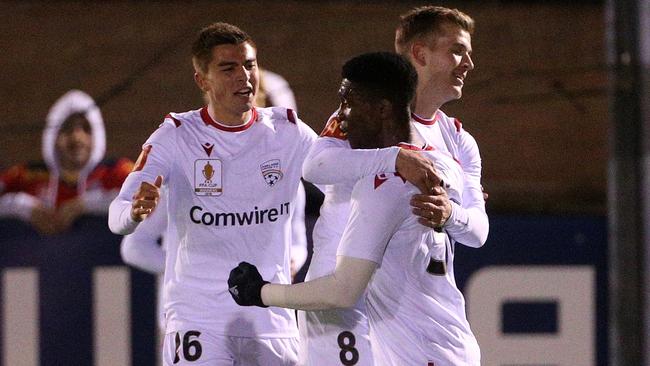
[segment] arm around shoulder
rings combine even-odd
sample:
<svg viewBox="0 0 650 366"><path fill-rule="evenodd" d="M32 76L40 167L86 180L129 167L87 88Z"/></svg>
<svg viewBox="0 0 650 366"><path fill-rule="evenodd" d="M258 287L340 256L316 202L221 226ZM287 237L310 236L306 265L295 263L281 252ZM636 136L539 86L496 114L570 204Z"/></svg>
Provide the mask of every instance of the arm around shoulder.
<svg viewBox="0 0 650 366"><path fill-rule="evenodd" d="M319 137L312 147L303 165L303 177L308 181L318 184L336 184L348 182L355 182L364 177L385 172L395 172L395 164L400 148L392 147L380 149L351 149L347 141L331 137Z"/></svg>

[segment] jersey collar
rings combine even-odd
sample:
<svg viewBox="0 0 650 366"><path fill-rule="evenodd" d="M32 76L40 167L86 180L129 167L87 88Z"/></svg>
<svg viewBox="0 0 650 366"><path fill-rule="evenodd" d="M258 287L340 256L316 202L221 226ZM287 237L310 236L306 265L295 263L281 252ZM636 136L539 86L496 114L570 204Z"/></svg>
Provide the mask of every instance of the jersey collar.
<svg viewBox="0 0 650 366"><path fill-rule="evenodd" d="M399 147L407 150L422 151L430 151L434 150L434 147L427 144L426 144L422 147L417 146L409 143L401 142L396 145Z"/></svg>
<svg viewBox="0 0 650 366"><path fill-rule="evenodd" d="M415 121L424 125L431 125L435 124L438 120L438 118L439 114L437 110L432 119L427 119L423 118L412 112L411 114L411 118Z"/></svg>
<svg viewBox="0 0 650 366"><path fill-rule="evenodd" d="M257 120L258 115L256 109L254 108L251 109L251 116L249 120L245 123L241 125L237 126L228 126L215 121L211 117L208 112L207 106L201 109L200 112L202 119L205 124L216 128L223 131L230 132L238 132L243 131L251 127L253 123Z"/></svg>

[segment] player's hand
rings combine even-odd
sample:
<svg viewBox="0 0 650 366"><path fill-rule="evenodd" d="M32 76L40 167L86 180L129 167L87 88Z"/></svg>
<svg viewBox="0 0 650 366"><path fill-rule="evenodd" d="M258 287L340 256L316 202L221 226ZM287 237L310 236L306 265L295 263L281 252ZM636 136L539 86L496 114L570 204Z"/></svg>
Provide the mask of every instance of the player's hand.
<svg viewBox="0 0 650 366"><path fill-rule="evenodd" d="M55 211L41 204L37 204L31 211L31 215L30 222L35 229L40 233L46 235L52 235L58 233L59 229L57 225L57 221Z"/></svg>
<svg viewBox="0 0 650 366"><path fill-rule="evenodd" d="M434 164L429 160L416 151L404 149L400 149L396 162L396 170L402 177L414 185L424 194L431 193L433 188L441 186L442 182L436 171Z"/></svg>
<svg viewBox="0 0 650 366"><path fill-rule="evenodd" d="M255 265L245 262L241 262L239 265L231 270L228 280L229 292L237 304L243 306L253 306L268 307L262 302L261 295L261 290L263 286L269 282L263 280Z"/></svg>
<svg viewBox="0 0 650 366"><path fill-rule="evenodd" d="M413 208L411 211L419 217L418 221L423 225L439 230L443 227L446 222L451 215L452 207L446 191L441 187L435 187L433 190L431 195L419 194L414 195L411 200L410 203Z"/></svg>
<svg viewBox="0 0 650 366"><path fill-rule="evenodd" d="M141 182L140 186L133 196L131 212L131 216L134 221L140 222L150 215L157 205L160 197L160 190L163 180L163 176L157 176L153 184L146 182Z"/></svg>

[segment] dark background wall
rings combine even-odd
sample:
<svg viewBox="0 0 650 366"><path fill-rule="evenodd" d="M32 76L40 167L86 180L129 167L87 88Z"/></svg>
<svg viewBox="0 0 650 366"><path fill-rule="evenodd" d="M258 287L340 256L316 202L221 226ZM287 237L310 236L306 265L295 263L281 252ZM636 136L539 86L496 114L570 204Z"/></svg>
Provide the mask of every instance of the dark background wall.
<svg viewBox="0 0 650 366"><path fill-rule="evenodd" d="M329 114L336 108L340 66L346 59L361 52L392 49L394 28L399 14L422 2L388 2L248 1L226 2L207 1L177 2L0 2L0 129L0 167L40 158L40 134L49 106L70 88L79 88L100 99L108 133L108 155L136 158L141 144L169 111L184 111L202 106L201 97L192 80L189 47L197 30L216 20L235 23L251 34L258 44L260 64L286 77L296 93L301 118L319 132ZM475 69L468 79L463 100L444 106L447 113L460 118L479 143L484 163L483 185L490 194L489 209L494 212L516 212L605 213L606 184L606 140L607 108L603 5L593 1L571 6L560 2L438 2L449 7L457 7L475 17L478 30L473 38ZM126 86L112 94L119 85Z"/></svg>

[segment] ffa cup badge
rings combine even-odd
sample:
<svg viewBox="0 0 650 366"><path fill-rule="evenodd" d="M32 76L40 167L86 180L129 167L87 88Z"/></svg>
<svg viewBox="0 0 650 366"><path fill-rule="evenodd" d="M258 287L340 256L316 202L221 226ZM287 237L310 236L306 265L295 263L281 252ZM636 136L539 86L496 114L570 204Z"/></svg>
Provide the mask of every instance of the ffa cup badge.
<svg viewBox="0 0 650 366"><path fill-rule="evenodd" d="M222 178L222 164L221 160L215 159L200 159L195 161L194 174L195 178L194 187L196 195L203 196L217 196L221 195L223 191Z"/></svg>
<svg viewBox="0 0 650 366"><path fill-rule="evenodd" d="M268 186L273 187L282 179L283 175L280 165L280 159L274 159L265 162L261 164L260 168L264 179Z"/></svg>

